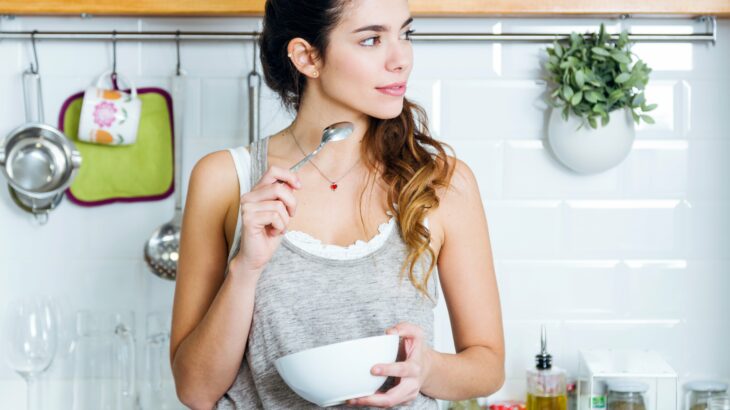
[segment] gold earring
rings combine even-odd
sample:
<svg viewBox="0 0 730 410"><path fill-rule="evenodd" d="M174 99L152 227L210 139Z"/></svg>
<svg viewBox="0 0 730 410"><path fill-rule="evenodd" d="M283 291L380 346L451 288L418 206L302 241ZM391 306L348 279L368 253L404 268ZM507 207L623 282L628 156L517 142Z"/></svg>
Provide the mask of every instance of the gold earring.
<svg viewBox="0 0 730 410"><path fill-rule="evenodd" d="M315 77L318 77L319 73L318 71L315 71L311 74Z"/></svg>

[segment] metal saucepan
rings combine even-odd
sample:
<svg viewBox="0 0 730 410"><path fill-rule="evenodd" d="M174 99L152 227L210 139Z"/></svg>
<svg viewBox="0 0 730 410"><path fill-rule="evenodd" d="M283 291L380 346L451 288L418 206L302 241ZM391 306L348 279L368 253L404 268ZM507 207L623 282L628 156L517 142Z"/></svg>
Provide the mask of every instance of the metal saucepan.
<svg viewBox="0 0 730 410"><path fill-rule="evenodd" d="M23 91L25 102L26 123L11 131L0 144L0 168L7 179L11 196L18 206L34 215L41 224L47 222L49 212L59 205L65 191L71 183L81 165L81 155L71 140L62 132L56 128L43 123L43 111L40 75L30 70L23 73ZM36 104L31 103L31 94L35 94Z"/></svg>

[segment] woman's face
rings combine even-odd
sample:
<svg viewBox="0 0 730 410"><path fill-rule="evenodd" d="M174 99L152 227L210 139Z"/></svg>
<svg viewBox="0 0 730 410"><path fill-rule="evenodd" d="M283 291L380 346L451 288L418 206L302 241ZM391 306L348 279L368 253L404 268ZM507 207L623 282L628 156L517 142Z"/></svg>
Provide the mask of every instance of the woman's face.
<svg viewBox="0 0 730 410"><path fill-rule="evenodd" d="M397 117L402 111L406 83L412 69L413 59L412 45L410 40L411 18L407 0L355 0L348 5L340 22L331 32L324 65L321 69L320 86L327 96L355 110L376 118L385 119ZM401 88L383 88L399 83Z"/></svg>

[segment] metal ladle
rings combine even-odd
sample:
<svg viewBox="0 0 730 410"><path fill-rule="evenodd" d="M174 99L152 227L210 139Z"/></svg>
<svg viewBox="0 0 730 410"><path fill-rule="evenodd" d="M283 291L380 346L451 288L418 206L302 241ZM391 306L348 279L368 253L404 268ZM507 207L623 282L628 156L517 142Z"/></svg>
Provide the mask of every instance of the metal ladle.
<svg viewBox="0 0 730 410"><path fill-rule="evenodd" d="M152 235L145 245L144 252L145 261L152 272L161 278L172 280L176 279L179 254L179 244L183 213L182 208L182 170L183 120L185 93L185 71L180 69L178 52L178 64L176 74L171 78L174 120L173 125L174 163L174 185L175 207L173 219L158 228Z"/></svg>
<svg viewBox="0 0 730 410"><path fill-rule="evenodd" d="M328 142L344 140L351 135L354 129L354 124L350 122L338 122L325 128L323 132L321 142L317 148L301 160L296 164L290 168L290 172L296 172L305 164L315 156ZM283 183L285 181L278 181L279 183Z"/></svg>

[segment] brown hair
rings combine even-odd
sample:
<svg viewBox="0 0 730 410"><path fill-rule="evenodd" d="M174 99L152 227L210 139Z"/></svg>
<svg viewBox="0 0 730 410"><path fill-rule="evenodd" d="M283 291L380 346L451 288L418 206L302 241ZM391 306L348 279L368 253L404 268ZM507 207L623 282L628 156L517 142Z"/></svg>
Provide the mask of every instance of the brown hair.
<svg viewBox="0 0 730 410"><path fill-rule="evenodd" d="M438 207L440 201L435 190L448 187L454 170L444 148L454 151L449 145L432 138L428 128L428 120L424 108L404 98L403 109L399 116L391 119L381 119L370 117L370 122L361 147L363 158L374 179L379 173L389 187L387 194L388 206L397 220L408 249L408 255L401 269L402 279L407 268L410 281L420 292L430 298L427 285L436 264L435 254L430 247L430 233L423 223L427 212ZM266 0L263 30L259 40L262 65L267 86L279 95L284 106L290 110L298 111L306 83L306 77L295 68L287 57L287 47L290 40L299 36L308 42L318 51L318 55L324 64L329 34L338 23L349 1L343 0ZM414 272L416 264L425 252L431 257L429 265L420 281ZM365 188L361 194L361 205ZM360 213L362 221L362 207Z"/></svg>

